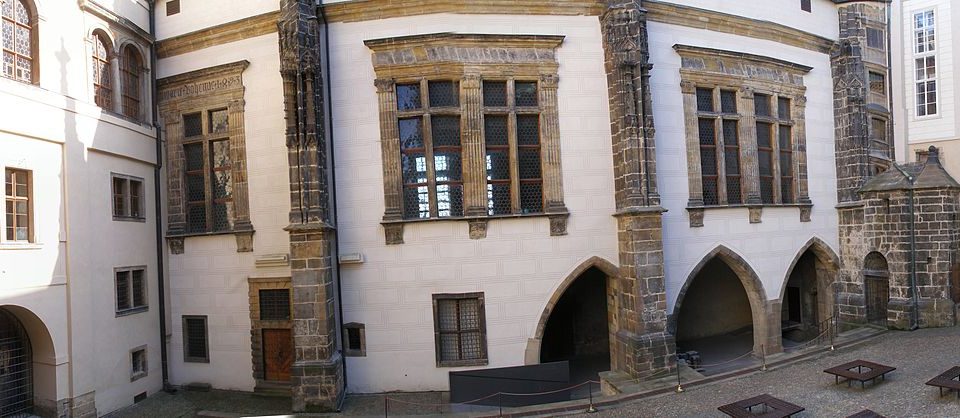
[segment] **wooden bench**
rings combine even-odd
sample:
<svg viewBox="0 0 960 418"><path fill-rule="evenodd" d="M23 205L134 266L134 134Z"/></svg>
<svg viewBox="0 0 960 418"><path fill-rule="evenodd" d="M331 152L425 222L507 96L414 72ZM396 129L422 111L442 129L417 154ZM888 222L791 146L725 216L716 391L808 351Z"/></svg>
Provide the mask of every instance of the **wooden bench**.
<svg viewBox="0 0 960 418"><path fill-rule="evenodd" d="M850 387L850 381L860 381L862 389L868 380L875 385L875 379L879 377L885 381L885 374L896 370L896 368L863 360L856 360L824 370L824 372L835 376L835 384L839 384L842 376Z"/></svg>
<svg viewBox="0 0 960 418"><path fill-rule="evenodd" d="M799 406L774 397L768 394L763 394L757 396L718 407L718 410L731 417L740 418L782 418L789 417L805 410ZM754 411L754 408L763 408L758 411Z"/></svg>
<svg viewBox="0 0 960 418"><path fill-rule="evenodd" d="M960 366L952 367L952 368L928 381L925 385L935 386L939 388L941 398L943 395L943 388L949 389L947 393L951 391L957 391L957 396L960 400Z"/></svg>
<svg viewBox="0 0 960 418"><path fill-rule="evenodd" d="M879 414L869 409L866 409L847 417L848 418L887 418Z"/></svg>

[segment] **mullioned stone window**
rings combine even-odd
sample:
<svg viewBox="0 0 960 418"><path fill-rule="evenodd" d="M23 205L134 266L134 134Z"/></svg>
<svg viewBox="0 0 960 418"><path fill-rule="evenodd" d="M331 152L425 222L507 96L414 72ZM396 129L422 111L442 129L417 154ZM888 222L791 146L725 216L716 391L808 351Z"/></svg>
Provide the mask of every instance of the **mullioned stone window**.
<svg viewBox="0 0 960 418"><path fill-rule="evenodd" d="M764 206L799 206L801 221L809 221L811 203L808 193L804 130L805 104L803 77L812 68L767 57L675 44L674 48L681 57L681 86L684 104L690 200L687 207L691 227L703 226L703 210L717 207L747 207L751 223L759 223Z"/></svg>
<svg viewBox="0 0 960 418"><path fill-rule="evenodd" d="M563 40L563 36L489 35L444 33L365 41L372 50L379 102L385 202L384 226L387 245L403 243L403 226L410 222L457 219L468 221L471 239L485 238L488 219L527 216L549 217L551 235L565 235L568 212L563 202L557 107L557 64L555 50Z"/></svg>

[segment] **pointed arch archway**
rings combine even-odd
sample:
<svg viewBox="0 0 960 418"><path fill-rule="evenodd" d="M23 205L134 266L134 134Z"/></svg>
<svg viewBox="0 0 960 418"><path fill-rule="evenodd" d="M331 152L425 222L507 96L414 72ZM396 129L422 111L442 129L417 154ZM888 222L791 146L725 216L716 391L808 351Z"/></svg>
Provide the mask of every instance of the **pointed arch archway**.
<svg viewBox="0 0 960 418"><path fill-rule="evenodd" d="M839 256L822 240L814 236L798 250L790 264L781 283L779 294L779 309L771 309L771 315L776 318L774 323L780 324L782 336L798 343L809 340L825 331L821 329L834 314L836 302L836 287L839 271Z"/></svg>
<svg viewBox="0 0 960 418"><path fill-rule="evenodd" d="M723 245L719 245L702 257L690 272L684 282L677 297L673 310L668 319L668 329L669 333L679 338L678 332L681 310L684 308L688 293L692 286L709 265L720 262L734 274L742 287L749 305L751 323L753 330L753 353L758 354L764 351L768 354L782 351L778 334L771 336L767 296L760 278L754 270L738 253Z"/></svg>

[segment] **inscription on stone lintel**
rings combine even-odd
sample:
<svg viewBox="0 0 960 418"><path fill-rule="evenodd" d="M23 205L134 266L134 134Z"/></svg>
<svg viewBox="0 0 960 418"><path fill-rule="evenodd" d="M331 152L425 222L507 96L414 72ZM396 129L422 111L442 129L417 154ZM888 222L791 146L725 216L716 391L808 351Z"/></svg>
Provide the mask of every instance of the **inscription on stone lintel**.
<svg viewBox="0 0 960 418"><path fill-rule="evenodd" d="M215 92L221 90L236 88L242 86L241 76L239 74L222 78L206 81L192 83L173 88L165 89L161 91L159 100L163 102L171 99L198 96Z"/></svg>

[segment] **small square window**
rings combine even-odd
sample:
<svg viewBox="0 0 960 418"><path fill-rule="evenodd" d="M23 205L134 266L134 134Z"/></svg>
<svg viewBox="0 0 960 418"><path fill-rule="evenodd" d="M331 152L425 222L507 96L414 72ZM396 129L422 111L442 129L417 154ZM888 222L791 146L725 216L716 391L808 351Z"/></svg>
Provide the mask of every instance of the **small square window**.
<svg viewBox="0 0 960 418"><path fill-rule="evenodd" d="M131 381L137 380L148 375L147 355L145 346L131 351Z"/></svg>
<svg viewBox="0 0 960 418"><path fill-rule="evenodd" d="M115 282L116 312L117 316L121 316L139 312L146 311L148 307L147 296L147 281L144 268L123 268L115 270Z"/></svg>
<svg viewBox="0 0 960 418"><path fill-rule="evenodd" d="M174 15L180 13L180 0L166 1L166 15L169 16Z"/></svg>
<svg viewBox="0 0 960 418"><path fill-rule="evenodd" d="M190 114L183 115L184 131L184 137L191 137L198 136L203 134L202 123L202 117L200 113L194 113Z"/></svg>
<svg viewBox="0 0 960 418"><path fill-rule="evenodd" d="M343 325L344 337L344 356L351 356L362 357L366 355L365 350L365 325L360 323L348 323Z"/></svg>
<svg viewBox="0 0 960 418"><path fill-rule="evenodd" d="M143 180L139 178L118 174L112 174L112 194L113 214L114 220L144 220L143 205Z"/></svg>
<svg viewBox="0 0 960 418"><path fill-rule="evenodd" d="M483 98L484 106L491 107L505 107L507 104L507 97L506 82L502 81L483 81Z"/></svg>
<svg viewBox="0 0 960 418"><path fill-rule="evenodd" d="M486 330L483 292L460 294L433 294L433 303L437 367L449 367L487 364Z"/></svg>
<svg viewBox="0 0 960 418"><path fill-rule="evenodd" d="M811 0L801 0L801 10L807 12L812 12L812 9Z"/></svg>

